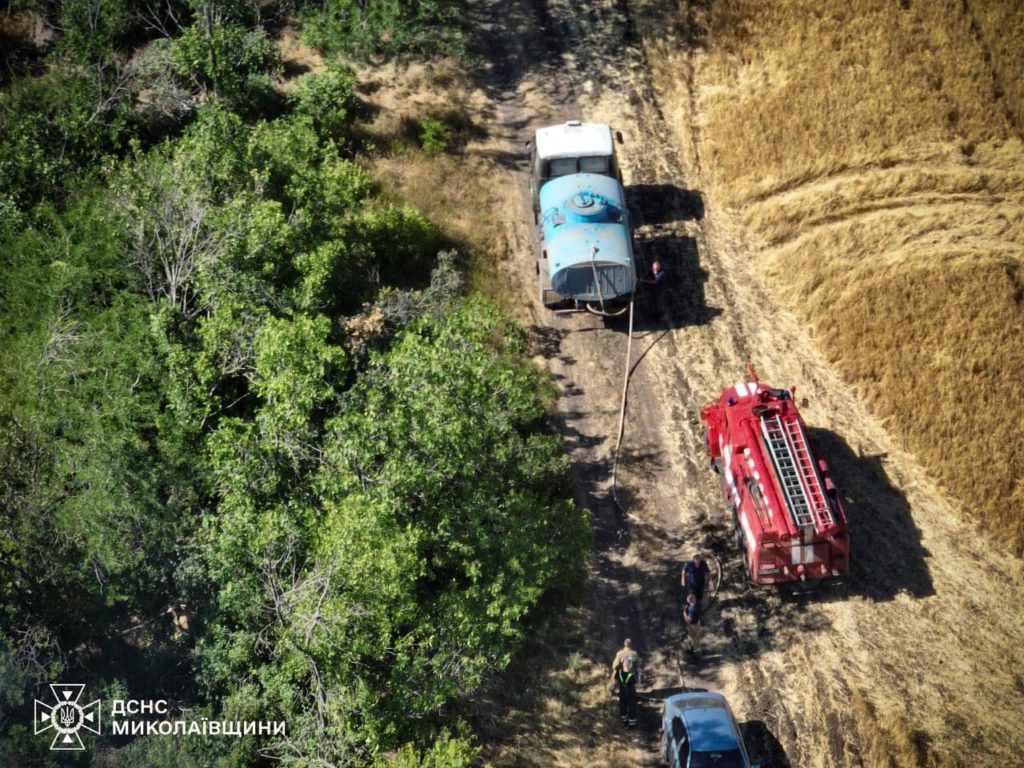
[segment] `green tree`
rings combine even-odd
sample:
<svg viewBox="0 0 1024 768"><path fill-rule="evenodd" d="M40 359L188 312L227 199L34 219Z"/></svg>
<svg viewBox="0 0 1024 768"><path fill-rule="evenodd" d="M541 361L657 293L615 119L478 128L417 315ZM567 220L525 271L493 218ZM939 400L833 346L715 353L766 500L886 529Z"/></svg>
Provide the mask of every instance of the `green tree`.
<svg viewBox="0 0 1024 768"><path fill-rule="evenodd" d="M217 95L235 108L247 109L264 103L270 97L270 78L280 70L280 57L275 46L258 24L258 5L243 0L192 0L190 4L194 18L193 24L186 28L175 41L174 57L180 72L190 77L200 89L211 88Z"/></svg>
<svg viewBox="0 0 1024 768"><path fill-rule="evenodd" d="M61 201L67 188L75 186L74 178L100 164L107 156L121 152L136 121L130 102L131 92L116 74L103 70L66 71L58 67L41 76L17 78L0 99L0 198L15 202L22 212L26 212L36 203L46 198Z"/></svg>
<svg viewBox="0 0 1024 768"><path fill-rule="evenodd" d="M464 50L463 36L459 22L460 7L450 0L329 0L320 6L305 9L303 15L303 34L308 44L329 52L358 57L451 54L460 55Z"/></svg>
<svg viewBox="0 0 1024 768"><path fill-rule="evenodd" d="M353 117L359 113L359 102L355 94L355 76L352 69L336 61L329 63L325 72L306 74L300 78L288 97L295 114L309 117L319 137L323 140L340 140L348 135L353 123Z"/></svg>
<svg viewBox="0 0 1024 768"><path fill-rule="evenodd" d="M450 699L478 688L487 675L504 667L522 636L523 620L546 591L572 577L587 540L586 521L564 497L567 466L556 438L537 431L542 417L535 374L522 357L523 339L493 307L473 299L446 317L425 316L399 335L391 351L374 354L372 365L335 404L338 414L325 423L321 451L295 452L260 410L252 427L233 422L216 439L212 462L224 502L204 546L212 578L223 585L217 600L216 628L203 648L205 669L227 690L239 679L256 686L266 706L288 720L292 748L311 759L362 759L412 738L423 744L433 738L430 720ZM296 380L290 376L280 383L301 406L283 417L288 423L316 410L301 403L330 403L317 366ZM296 466L296 457L314 471L304 493L281 481L283 465ZM324 353L280 341L271 333L274 349L301 350L303 359L323 359Z"/></svg>
<svg viewBox="0 0 1024 768"><path fill-rule="evenodd" d="M166 696L212 718L286 720L290 735L274 742L137 739L128 745L101 743L94 765L264 765L270 757L292 764L336 763L427 768L470 765L478 758L470 731L447 716L448 705L505 667L542 595L574 576L586 543L586 520L567 500L566 461L554 436L545 433L537 374L526 361L524 336L492 304L463 296L456 256L417 210L382 200L351 135L358 108L352 72L340 65L300 81L280 118L246 120L231 109L248 106L273 65L254 2L195 0L191 25L176 42L157 46L152 67L167 59L169 45L196 84L218 91L180 135L143 147L131 95L108 56L126 32L116 0L83 0L67 7L66 51L45 76L18 80L0 100L0 296L0 762L43 764L51 757L33 739L25 702L33 686L59 678L69 667L95 691ZM438 3L364 3L381 23L404 25L397 11L415 8L414 27L443 10ZM101 20L87 14L108 6L119 13Z"/></svg>
<svg viewBox="0 0 1024 768"><path fill-rule="evenodd" d="M129 28L131 21L131 14L126 0L64 0L59 4L60 11L58 24L63 33L60 43L61 52L74 61L86 64L104 65L109 63L113 57L120 39Z"/></svg>

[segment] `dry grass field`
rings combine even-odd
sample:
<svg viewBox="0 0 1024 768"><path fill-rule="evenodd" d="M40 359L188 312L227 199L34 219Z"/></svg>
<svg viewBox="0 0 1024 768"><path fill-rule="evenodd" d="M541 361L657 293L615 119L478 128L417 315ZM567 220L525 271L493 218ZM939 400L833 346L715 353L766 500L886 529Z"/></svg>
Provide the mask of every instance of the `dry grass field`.
<svg viewBox="0 0 1024 768"><path fill-rule="evenodd" d="M856 0L852 2L717 0L675 4L677 23L668 36L652 31L659 82L667 89L676 126L696 137L690 144L712 207L726 206L773 292L811 323L823 353L965 508L1019 555L1024 549L1024 385L1024 158L1024 5L1014 1Z"/></svg>
<svg viewBox="0 0 1024 768"><path fill-rule="evenodd" d="M442 59L426 65L421 64L357 68L357 75L365 92L364 99L373 116L365 128L366 138L380 150L373 155L373 173L387 198L415 207L440 229L467 266L468 286L508 306L514 306L516 288L508 281L508 265L512 257L508 234L512 222L502 215L505 198L502 188L503 171L487 150L489 143L485 126L491 113L486 94L468 79L459 63ZM422 140L424 121L440 121L450 130L446 147L442 152L425 151ZM474 142L476 152L470 153L462 151L468 142Z"/></svg>

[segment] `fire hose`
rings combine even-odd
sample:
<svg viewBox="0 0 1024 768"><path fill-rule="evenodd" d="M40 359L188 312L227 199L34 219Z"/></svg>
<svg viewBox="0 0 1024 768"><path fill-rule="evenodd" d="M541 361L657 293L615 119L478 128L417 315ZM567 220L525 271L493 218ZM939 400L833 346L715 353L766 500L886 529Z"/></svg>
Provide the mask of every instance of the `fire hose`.
<svg viewBox="0 0 1024 768"><path fill-rule="evenodd" d="M618 425L612 465L612 496L614 504L621 514L628 516L628 512L618 498L617 489L617 470L621 446L624 435L625 416L628 399L628 389L632 371L632 355L631 350L633 338L633 328L635 295L631 297L628 307L628 328L626 358L623 381ZM701 611L702 616L708 613L715 604L721 583L722 573L721 563L715 555L711 554L706 557L714 563L716 575L713 588Z"/></svg>
<svg viewBox="0 0 1024 768"><path fill-rule="evenodd" d="M633 330L635 293L630 299L628 307L628 328L626 357L616 442L613 455L612 472L612 498L617 509L624 515L629 514L618 499L617 490L617 469L620 450L624 433L625 417L628 395L628 388L631 376L631 349L633 337Z"/></svg>

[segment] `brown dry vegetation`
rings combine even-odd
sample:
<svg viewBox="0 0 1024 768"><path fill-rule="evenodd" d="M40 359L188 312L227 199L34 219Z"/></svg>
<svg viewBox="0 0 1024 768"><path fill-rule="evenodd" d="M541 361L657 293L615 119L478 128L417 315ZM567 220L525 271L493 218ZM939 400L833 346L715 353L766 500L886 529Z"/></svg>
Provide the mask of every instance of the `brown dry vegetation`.
<svg viewBox="0 0 1024 768"><path fill-rule="evenodd" d="M509 287L507 279L500 279L498 265L510 257L503 238L504 229L502 219L490 216L491 212L500 208L499 187L492 182L497 173L493 165L479 158L453 155L430 155L415 147L399 147L375 159L374 174L389 195L417 208L443 231L471 261L470 287L506 303L518 286Z"/></svg>
<svg viewBox="0 0 1024 768"><path fill-rule="evenodd" d="M699 133L695 146L710 203L728 206L741 226L737 237L752 246L769 285L814 326L822 351L965 507L1019 554L1024 550L1024 429L1024 343L1024 146L1021 133L1024 106L1024 6L1012 0L991 3L858 0L854 2L723 0L713 3L679 4L680 29L704 50L687 56L691 78L684 98L678 78L662 77ZM681 60L679 38L667 42L665 62Z"/></svg>
<svg viewBox="0 0 1024 768"><path fill-rule="evenodd" d="M851 708L861 737L860 756L864 763L875 768L900 768L904 766L920 766L924 768L944 768L956 763L936 758L929 749L926 737L909 726L905 714L897 712L881 718L875 707L866 696L858 692L852 697Z"/></svg>
<svg viewBox="0 0 1024 768"><path fill-rule="evenodd" d="M484 746L488 766L572 766L599 765L603 768L632 768L650 764L650 746L645 736L622 728L616 715L617 699L606 687L609 681L607 661L593 659L583 649L590 644L583 632L600 632L593 624L594 616L585 611L571 611L559 627L544 627L539 633L544 639L534 639L503 677L501 686L487 695L464 702L466 714L487 737Z"/></svg>
<svg viewBox="0 0 1024 768"><path fill-rule="evenodd" d="M388 198L415 207L442 231L469 265L469 286L509 306L515 305L518 286L509 285L508 264L512 257L508 235L510 221L503 214L502 171L488 155L490 142L485 129L489 109L485 95L471 83L460 64L447 59L423 64L357 69L373 118L366 128L367 138L381 150L373 155L373 173ZM441 121L451 130L447 149L441 153L429 153L421 147L421 122L432 119ZM472 154L463 151L468 141L475 143Z"/></svg>
<svg viewBox="0 0 1024 768"><path fill-rule="evenodd" d="M275 85L282 92L286 92L292 89L298 77L307 73L322 73L326 68L326 63L322 54L302 42L299 31L291 24L283 28L276 42L283 66L283 75Z"/></svg>

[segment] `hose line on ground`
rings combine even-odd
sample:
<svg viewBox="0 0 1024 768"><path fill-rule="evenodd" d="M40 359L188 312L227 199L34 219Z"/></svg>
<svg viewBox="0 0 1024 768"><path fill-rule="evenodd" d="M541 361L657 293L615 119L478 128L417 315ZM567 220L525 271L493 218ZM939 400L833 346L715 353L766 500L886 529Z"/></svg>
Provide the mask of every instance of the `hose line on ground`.
<svg viewBox="0 0 1024 768"><path fill-rule="evenodd" d="M621 446L624 435L625 417L628 395L628 389L632 371L632 349L635 294L631 297L628 307L628 325L627 346L618 425L612 465L612 499L617 509L624 515L629 514L618 498L617 489L617 470ZM710 596L701 610L702 615L707 614L716 602L722 578L722 572L721 563L715 555L711 554L706 557L714 562L716 573L716 577L713 589Z"/></svg>
<svg viewBox="0 0 1024 768"><path fill-rule="evenodd" d="M628 306L618 310L614 311L600 310L594 309L591 303L588 303L584 305L587 312L598 316L609 318L618 317L625 313L630 307Z"/></svg>
<svg viewBox="0 0 1024 768"><path fill-rule="evenodd" d="M626 357L622 389L620 410L616 442L613 455L612 470L612 498L617 509L624 515L629 514L620 502L617 493L617 469L620 449L624 433L624 424L628 393L628 387L631 376L631 349L633 337L633 330L635 293L631 296L628 308L628 328Z"/></svg>

